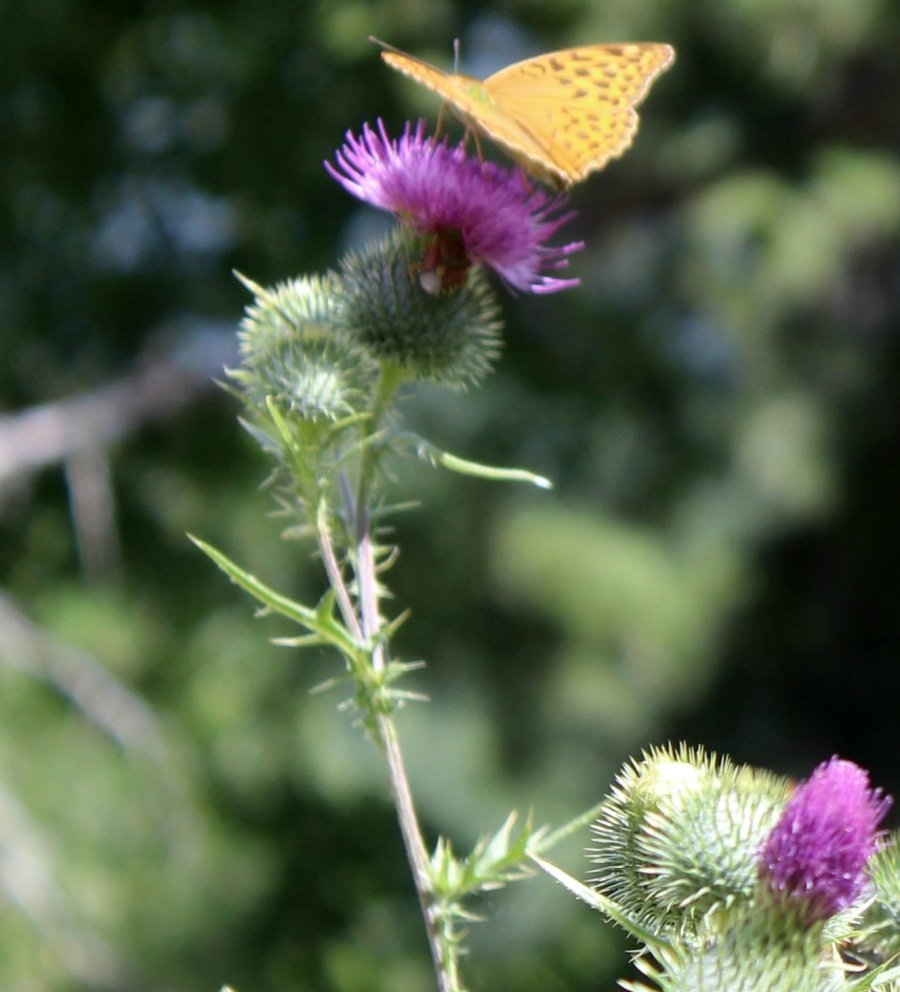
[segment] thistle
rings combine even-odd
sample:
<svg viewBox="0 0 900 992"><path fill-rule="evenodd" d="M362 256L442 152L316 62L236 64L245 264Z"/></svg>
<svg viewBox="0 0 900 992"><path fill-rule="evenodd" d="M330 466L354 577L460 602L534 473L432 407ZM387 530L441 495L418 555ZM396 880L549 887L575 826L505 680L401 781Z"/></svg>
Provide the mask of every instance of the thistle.
<svg viewBox="0 0 900 992"><path fill-rule="evenodd" d="M371 355L346 331L338 314L340 286L336 276L330 274L326 276L299 277L265 289L243 276L238 276L256 298L247 308L239 335L241 366L231 372L231 378L241 386L241 397L248 406L265 410L273 401L284 414L295 414L303 420L333 422L363 410L377 373L377 366Z"/></svg>
<svg viewBox="0 0 900 992"><path fill-rule="evenodd" d="M429 380L459 389L479 382L490 372L501 349L499 307L482 271L475 269L468 273L463 284L451 291L434 294L427 293L413 276L422 256L422 239L400 229L359 252L350 252L341 262L339 320L346 334L361 345L377 362L395 365L403 378Z"/></svg>
<svg viewBox="0 0 900 992"><path fill-rule="evenodd" d="M341 708L352 711L384 757L440 992L462 992L458 970L467 924L475 919L469 901L529 873L527 851L538 832L528 823L514 831L515 814L467 856L457 856L448 840L440 838L430 859L417 817L393 715L399 707L422 696L398 684L418 663L405 663L392 654L392 637L407 615L387 616L385 574L396 558L396 548L383 543L386 510L382 492L387 457L412 452L434 465L485 478L549 486L549 481L524 470L483 465L445 452L398 426L396 403L403 386L422 379L461 389L481 381L492 368L501 348L499 310L486 270L494 270L511 289L546 294L578 284L554 275L581 244L551 245L550 240L572 214L563 210L566 200L534 188L521 173L471 159L464 150L426 137L421 124L393 142L382 127L349 137L328 171L352 194L394 213L402 223L383 240L347 253L334 272L290 280L266 289L240 276L254 296L240 328L241 364L229 374L233 391L244 404L244 426L276 462L277 497L292 534L311 538L329 588L314 606L290 600L201 540L196 544L268 613L279 614L299 627L299 633L277 640L287 648L327 647L344 663L326 686L351 685Z"/></svg>
<svg viewBox="0 0 900 992"><path fill-rule="evenodd" d="M659 934L674 933L689 941L700 937L715 916L753 893L757 874L755 853L775 822L788 790L786 784L768 773L737 767L727 760L682 746L678 749L654 749L624 768L592 827L594 842L587 855L594 866L588 879L602 893L616 902L635 925Z"/></svg>
<svg viewBox="0 0 900 992"><path fill-rule="evenodd" d="M635 965L662 992L861 992L872 987L900 948L898 858L893 844L876 854L882 837L878 827L891 801L869 785L868 774L853 763L836 758L819 766L809 779L792 790L786 780L685 748L653 750L624 768L592 828L595 842L589 852L596 897L582 896L640 940L652 956L639 957ZM862 976L854 975L840 952L875 962ZM622 982L632 992L649 992L648 985Z"/></svg>
<svg viewBox="0 0 900 992"><path fill-rule="evenodd" d="M870 787L868 773L851 762L834 758L816 768L809 779L797 786L759 856L759 874L763 889L779 904L796 909L807 924L829 919L852 905L862 894L868 882L865 869L876 849L880 835L877 827L892 802L879 791Z"/></svg>
<svg viewBox="0 0 900 992"><path fill-rule="evenodd" d="M584 246L580 241L553 247L547 242L575 214L563 211L567 201L563 196L548 194L532 184L520 170L511 171L467 155L463 146L454 147L426 135L421 120L414 128L408 123L399 139L392 140L379 120L377 130L365 125L359 138L348 132L345 145L335 154L336 165L325 162L326 169L346 189L361 200L393 213L406 225L426 239L420 259L420 283L429 293L461 286L469 267L483 265L493 268L511 288L536 293L550 293L579 285L578 279L561 279L546 273L568 266L568 255Z"/></svg>

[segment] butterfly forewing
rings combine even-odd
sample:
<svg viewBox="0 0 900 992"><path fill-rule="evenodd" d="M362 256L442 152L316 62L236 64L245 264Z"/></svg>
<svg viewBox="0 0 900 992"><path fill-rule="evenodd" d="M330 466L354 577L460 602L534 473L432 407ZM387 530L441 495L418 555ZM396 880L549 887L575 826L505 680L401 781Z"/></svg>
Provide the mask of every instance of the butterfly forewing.
<svg viewBox="0 0 900 992"><path fill-rule="evenodd" d="M382 53L382 58L395 69L430 88L449 104L465 125L487 136L518 160L539 161L547 156L543 144L529 133L527 118L521 122L515 117L495 112L493 102L481 81L461 74L446 73L436 67L408 55L390 50Z"/></svg>
<svg viewBox="0 0 900 992"><path fill-rule="evenodd" d="M451 95L446 91L455 87L449 86L447 81L467 78L448 73L433 65L415 57L392 49L381 53L381 57L388 65L415 80L422 83L448 100L452 100Z"/></svg>

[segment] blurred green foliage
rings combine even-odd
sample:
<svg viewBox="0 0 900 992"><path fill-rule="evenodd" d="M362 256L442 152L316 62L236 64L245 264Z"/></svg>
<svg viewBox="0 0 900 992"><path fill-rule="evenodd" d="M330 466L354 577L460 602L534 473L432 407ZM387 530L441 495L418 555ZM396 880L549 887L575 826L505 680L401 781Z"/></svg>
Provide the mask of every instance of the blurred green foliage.
<svg viewBox="0 0 900 992"><path fill-rule="evenodd" d="M373 992L431 986L425 945L376 754L335 707L340 694L308 695L334 659L272 647L278 621L253 619L251 607L184 538L190 529L292 596L315 598L323 584L303 545L282 540L261 482L268 467L235 423L233 401L203 383L233 358L236 324L247 297L231 269L264 283L326 268L376 224L321 169L348 129L381 115L395 133L408 115L437 116L434 98L386 70L366 40L369 33L448 66L453 36L462 38L463 68L479 76L526 55L581 42L665 39L678 48L677 65L654 87L634 149L572 193L578 217L569 230L589 245L573 262L583 288L553 298L506 298L506 350L497 376L466 397L427 387L407 397L409 421L442 447L488 463L525 465L557 481L550 495L463 479L410 463L396 465L394 496L422 503L394 521L403 553L390 579L399 606L415 611L399 638L405 656L430 662L415 682L433 701L403 713L400 722L425 823L463 849L515 808L557 823L599 799L621 759L648 743L679 737L799 775L835 751L872 769L874 782L898 794L900 409L897 387L900 320L900 8L884 0L699 0L693 3L365 2L86 4L41 1L6 9L0 43L0 383L7 417L0 421L2 594L0 620L0 987L16 992L199 990ZM471 987L534 990L610 989L627 967L617 936L545 880L533 879L497 896L473 936ZM162 357L198 373L184 407L117 438L26 468L7 440L17 413L97 389ZM586 837L560 856L577 874Z"/></svg>

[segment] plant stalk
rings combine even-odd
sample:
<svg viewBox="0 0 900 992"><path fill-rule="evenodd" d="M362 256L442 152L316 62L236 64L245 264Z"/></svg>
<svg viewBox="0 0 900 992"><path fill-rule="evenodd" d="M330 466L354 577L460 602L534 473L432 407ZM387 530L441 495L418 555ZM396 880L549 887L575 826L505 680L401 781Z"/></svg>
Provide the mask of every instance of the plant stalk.
<svg viewBox="0 0 900 992"><path fill-rule="evenodd" d="M429 946L435 969L439 992L457 992L456 985L447 969L448 957L435 924L428 856L414 804L406 768L394 720L389 713L378 713L377 725L387 764L391 791L402 837L424 921ZM373 642L371 656L373 668L383 670L387 662L385 645L378 640L382 621L378 605L377 581L372 544L367 524L368 516L363 507L357 507L357 520L364 525L358 533L356 562L363 636Z"/></svg>
<svg viewBox="0 0 900 992"><path fill-rule="evenodd" d="M379 590L369 504L372 480L377 460L375 437L392 398L403 379L403 371L397 367L384 367L367 424L361 459L355 506L347 506L348 519L354 522L355 540L355 565L359 620L362 638L371 644L371 663L375 671L383 671L388 661L386 645L380 637L383 622L379 606ZM378 712L377 729L386 759L390 787L402 838L424 922L427 939L434 966L439 992L459 992L452 969L452 956L445 947L436 923L428 855L415 807L395 722L390 712ZM352 498L345 486L344 499Z"/></svg>

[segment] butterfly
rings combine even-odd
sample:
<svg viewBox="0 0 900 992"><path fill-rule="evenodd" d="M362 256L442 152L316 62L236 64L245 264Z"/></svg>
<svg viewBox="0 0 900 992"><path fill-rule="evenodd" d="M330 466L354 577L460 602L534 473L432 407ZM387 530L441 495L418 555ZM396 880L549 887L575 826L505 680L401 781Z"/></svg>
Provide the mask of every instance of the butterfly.
<svg viewBox="0 0 900 992"><path fill-rule="evenodd" d="M672 46L662 43L631 43L583 46L549 53L515 63L481 81L459 73L450 73L372 38L383 49L381 56L388 65L430 88L445 100L469 130L485 135L500 146L531 175L559 189L567 188L623 154L632 143L640 122L635 107L643 100L656 77L671 65L676 55Z"/></svg>

